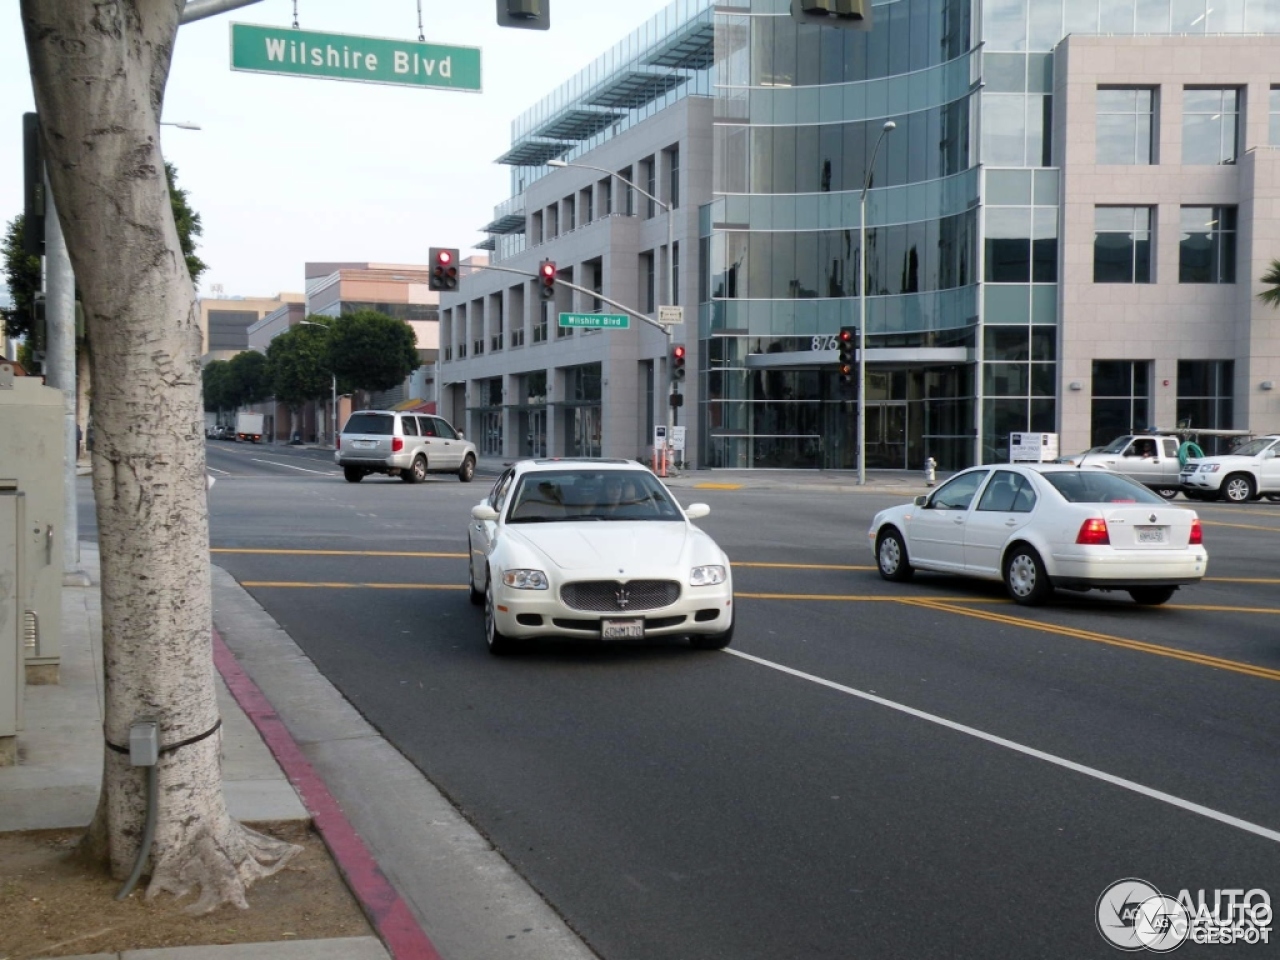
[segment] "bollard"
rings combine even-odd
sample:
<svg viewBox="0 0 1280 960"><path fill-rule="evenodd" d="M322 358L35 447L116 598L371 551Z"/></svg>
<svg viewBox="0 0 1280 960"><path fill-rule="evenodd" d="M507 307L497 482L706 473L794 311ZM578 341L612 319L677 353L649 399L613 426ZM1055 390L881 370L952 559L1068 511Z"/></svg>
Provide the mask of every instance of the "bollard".
<svg viewBox="0 0 1280 960"><path fill-rule="evenodd" d="M924 468L924 477L926 486L931 487L935 485L937 463L935 459L931 456L925 459Z"/></svg>

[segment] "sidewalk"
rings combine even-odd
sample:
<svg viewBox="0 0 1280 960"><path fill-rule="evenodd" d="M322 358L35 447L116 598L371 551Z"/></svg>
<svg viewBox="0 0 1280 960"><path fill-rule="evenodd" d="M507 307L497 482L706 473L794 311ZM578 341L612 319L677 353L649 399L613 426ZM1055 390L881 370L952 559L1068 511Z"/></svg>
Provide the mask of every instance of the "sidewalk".
<svg viewBox="0 0 1280 960"><path fill-rule="evenodd" d="M223 721L223 786L231 816L242 821L313 820L381 939L372 937L177 948L94 955L94 960L432 960L595 960L593 954L423 776L361 717L259 605L227 573L214 566L212 588L219 711ZM19 735L20 764L0 769L0 832L86 827L95 810L102 769L102 707L100 588L97 546L81 543L81 563L91 585L64 588L61 683L25 688L25 728Z"/></svg>

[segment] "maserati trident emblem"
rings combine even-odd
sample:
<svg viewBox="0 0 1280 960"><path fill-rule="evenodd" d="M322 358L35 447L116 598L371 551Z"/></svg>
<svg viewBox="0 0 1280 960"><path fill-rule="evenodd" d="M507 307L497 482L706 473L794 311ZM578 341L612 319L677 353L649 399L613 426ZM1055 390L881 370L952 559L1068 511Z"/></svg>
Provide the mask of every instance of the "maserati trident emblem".
<svg viewBox="0 0 1280 960"><path fill-rule="evenodd" d="M616 592L616 602L619 609L626 609L630 601L629 591L624 587L620 587Z"/></svg>
<svg viewBox="0 0 1280 960"><path fill-rule="evenodd" d="M1153 513L1149 518L1149 522L1153 523L1157 522L1157 515Z"/></svg>

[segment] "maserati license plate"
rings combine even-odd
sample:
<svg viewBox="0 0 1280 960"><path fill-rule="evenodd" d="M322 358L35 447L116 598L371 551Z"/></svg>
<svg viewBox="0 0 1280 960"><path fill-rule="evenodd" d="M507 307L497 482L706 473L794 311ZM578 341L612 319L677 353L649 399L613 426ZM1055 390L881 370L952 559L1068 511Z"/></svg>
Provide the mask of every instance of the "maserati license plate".
<svg viewBox="0 0 1280 960"><path fill-rule="evenodd" d="M644 637L644 623L642 619L602 620L602 639L606 640L623 639L638 639Z"/></svg>
<svg viewBox="0 0 1280 960"><path fill-rule="evenodd" d="M1138 526L1136 529L1138 543L1145 543L1160 544L1166 542L1165 527L1158 527Z"/></svg>

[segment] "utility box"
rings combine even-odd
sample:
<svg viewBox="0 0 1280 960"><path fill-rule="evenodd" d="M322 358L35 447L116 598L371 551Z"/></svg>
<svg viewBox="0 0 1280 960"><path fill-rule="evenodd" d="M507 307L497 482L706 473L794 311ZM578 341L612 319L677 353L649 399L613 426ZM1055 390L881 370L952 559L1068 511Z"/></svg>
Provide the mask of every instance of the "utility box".
<svg viewBox="0 0 1280 960"><path fill-rule="evenodd" d="M23 606L19 600L24 594L22 580L25 538L24 497L13 488L0 487L0 766L14 765L17 760L17 734L22 728L22 715L24 672L22 642Z"/></svg>
<svg viewBox="0 0 1280 960"><path fill-rule="evenodd" d="M12 364L0 360L0 486L24 494L24 593L21 597L21 634L26 684L58 683L61 647L63 551L61 529L64 518L65 407L62 391L45 386L37 377L14 376Z"/></svg>

